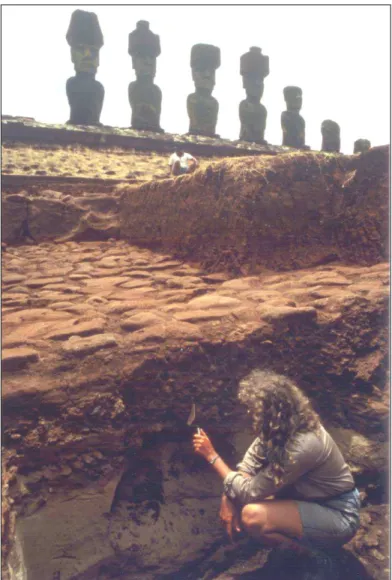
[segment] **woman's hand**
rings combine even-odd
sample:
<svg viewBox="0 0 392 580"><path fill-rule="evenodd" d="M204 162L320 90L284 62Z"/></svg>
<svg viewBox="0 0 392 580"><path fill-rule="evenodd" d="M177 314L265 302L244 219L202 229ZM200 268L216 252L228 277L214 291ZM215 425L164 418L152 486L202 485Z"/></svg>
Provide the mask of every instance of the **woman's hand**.
<svg viewBox="0 0 392 580"><path fill-rule="evenodd" d="M206 460L211 461L217 454L213 447L211 442L204 430L200 428L199 433L194 434L193 441L193 447L195 452L200 455L203 456Z"/></svg>
<svg viewBox="0 0 392 580"><path fill-rule="evenodd" d="M239 523L239 519L237 513L234 503L225 495L223 495L222 498L220 510L220 518L222 522L226 529L228 535L233 543L233 531L240 532L241 530Z"/></svg>

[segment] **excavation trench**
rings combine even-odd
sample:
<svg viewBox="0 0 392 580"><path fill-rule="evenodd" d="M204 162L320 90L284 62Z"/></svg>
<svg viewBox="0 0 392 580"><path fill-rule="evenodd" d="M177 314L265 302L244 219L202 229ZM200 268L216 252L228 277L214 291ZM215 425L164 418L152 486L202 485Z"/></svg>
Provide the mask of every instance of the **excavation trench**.
<svg viewBox="0 0 392 580"><path fill-rule="evenodd" d="M271 369L295 379L312 401L351 466L363 500L360 530L342 554L342 578L385 580L389 577L387 525L388 363L388 149L384 147L353 157L299 151L277 156L223 160L201 168L191 176L160 180L117 190L114 196L69 196L60 192L12 193L3 202L8 244L3 260L3 550L3 578L15 580L222 580L262 578L268 580L265 551L247 541L230 547L218 520L221 484L206 464L191 451L192 430L185 425L193 401L197 406L197 423L209 433L223 457L233 468L252 438L246 416L236 399L238 381L256 367ZM31 239L26 243L26 218Z"/></svg>
<svg viewBox="0 0 392 580"><path fill-rule="evenodd" d="M197 403L197 423L210 434L218 451L230 465L234 466L252 439L248 418L235 399L238 381L256 365L284 372L295 378L310 397L349 460L364 501L364 510L384 509L387 500L385 480L386 434L382 420L371 420L371 401L376 402L385 383L386 360L376 356L371 381L366 381L355 374L356 353L370 355L350 331L354 313L348 314L340 322L340 350L334 343L336 324L292 323L275 329L273 343L267 345L258 331L245 340L223 344L200 344L193 348L173 350L160 357L151 357L120 382L109 383L108 390L94 383L72 393L73 403L46 403L38 397L10 398L5 404L5 438L10 456L8 465L19 465L18 472L8 490L17 514L14 543L9 558L10 578L21 579L47 579L108 580L113 578L180 579L215 578L236 561L258 557L261 567L267 553L254 544L243 542L236 549L229 546L218 521L221 485L206 463L192 452L191 439L194 429L185 425L192 401ZM366 342L382 342L382 312L369 311L361 320L367 329ZM382 510L373 526L382 529ZM358 566L357 556L353 557L350 566ZM368 578L364 567L359 578ZM378 545L384 541L377 536Z"/></svg>

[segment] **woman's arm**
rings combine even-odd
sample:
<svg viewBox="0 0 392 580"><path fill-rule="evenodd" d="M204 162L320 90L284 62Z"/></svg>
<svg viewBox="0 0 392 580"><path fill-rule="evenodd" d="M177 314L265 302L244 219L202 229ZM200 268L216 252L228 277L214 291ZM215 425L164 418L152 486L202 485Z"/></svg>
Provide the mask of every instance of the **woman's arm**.
<svg viewBox="0 0 392 580"><path fill-rule="evenodd" d="M221 478L222 480L232 471L223 460L217 453L212 444L210 440L204 430L200 429L200 432L195 434L193 438L193 445L195 452L204 457L212 466L216 472Z"/></svg>

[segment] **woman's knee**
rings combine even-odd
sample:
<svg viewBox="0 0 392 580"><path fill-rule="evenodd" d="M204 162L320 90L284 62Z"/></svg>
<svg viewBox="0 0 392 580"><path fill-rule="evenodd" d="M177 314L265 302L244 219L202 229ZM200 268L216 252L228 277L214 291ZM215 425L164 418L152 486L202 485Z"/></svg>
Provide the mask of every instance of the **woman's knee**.
<svg viewBox="0 0 392 580"><path fill-rule="evenodd" d="M266 512L263 506L259 504L247 504L242 508L241 515L241 520L244 528L248 531L256 528L261 531L265 528L266 522Z"/></svg>

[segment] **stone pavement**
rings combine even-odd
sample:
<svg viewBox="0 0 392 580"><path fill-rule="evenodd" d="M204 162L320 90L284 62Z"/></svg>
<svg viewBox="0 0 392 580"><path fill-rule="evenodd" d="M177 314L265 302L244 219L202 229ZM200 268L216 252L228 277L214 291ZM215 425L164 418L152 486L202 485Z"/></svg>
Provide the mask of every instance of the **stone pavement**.
<svg viewBox="0 0 392 580"><path fill-rule="evenodd" d="M105 242L68 242L63 244L45 243L35 246L9 247L3 254L3 369L5 373L4 396L18 390L47 390L56 386L56 374L65 365L70 369L84 359L95 360L95 364L105 364L120 352L146 353L170 344L185 346L207 339L213 341L232 341L263 326L270 335L275 327L294 321L321 324L338 319L344 309L357 301L363 303L388 299L388 263L382 263L370 267L330 265L286 273L267 272L261 275L231 279L224 273L206 274L198 268L163 255L131 246L125 241L110 240ZM25 381L18 378L21 372L25 375Z"/></svg>

